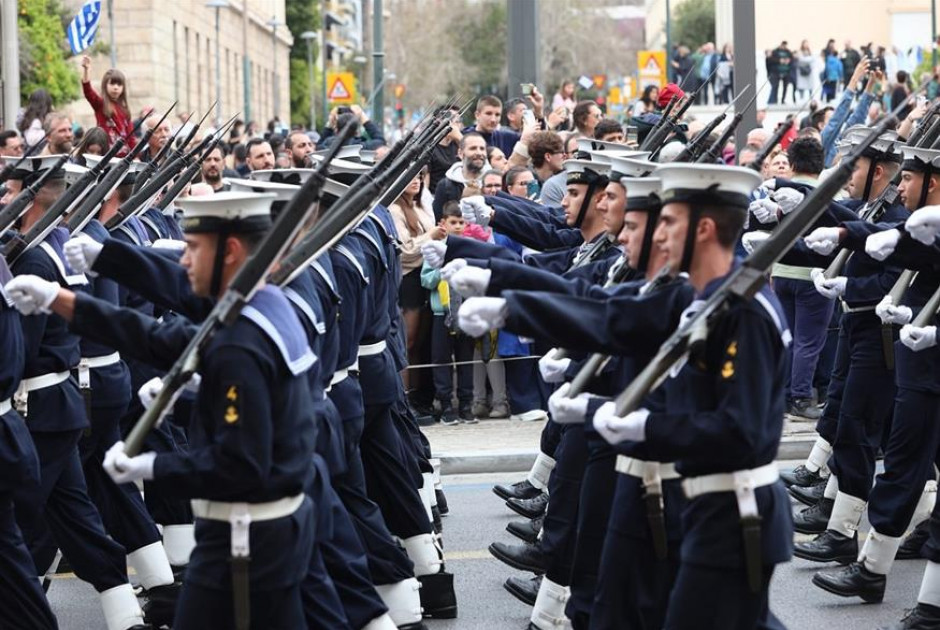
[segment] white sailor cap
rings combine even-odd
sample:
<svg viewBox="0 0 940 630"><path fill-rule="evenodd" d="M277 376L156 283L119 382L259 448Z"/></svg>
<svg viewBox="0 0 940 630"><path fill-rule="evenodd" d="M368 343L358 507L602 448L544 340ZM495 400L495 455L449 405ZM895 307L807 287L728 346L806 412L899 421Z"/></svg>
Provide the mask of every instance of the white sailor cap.
<svg viewBox="0 0 940 630"><path fill-rule="evenodd" d="M120 183L124 185L136 183L136 176L146 168L146 163L135 160L131 162L129 167ZM87 166L92 169L101 163L103 156L88 154L84 154L83 157ZM110 167L122 162L122 158L112 157L109 162Z"/></svg>
<svg viewBox="0 0 940 630"><path fill-rule="evenodd" d="M940 150L937 150L906 146L902 146L901 150L903 157L902 170L922 172L940 167Z"/></svg>
<svg viewBox="0 0 940 630"><path fill-rule="evenodd" d="M721 205L730 205L747 209L751 192L761 184L761 176L750 168L719 165L678 163L667 163L659 166L653 174L661 179L661 198L664 204L672 202L716 202Z"/></svg>
<svg viewBox="0 0 940 630"><path fill-rule="evenodd" d="M364 164L368 164L372 165L376 163L376 150L368 150L362 149L359 154L360 161Z"/></svg>
<svg viewBox="0 0 940 630"><path fill-rule="evenodd" d="M298 186L302 185L316 171L313 169L292 168L290 169L279 169L261 170L253 171L250 175L251 179L259 181L267 181ZM329 194L340 197L348 191L349 186L343 183L327 178L324 187L324 191Z"/></svg>
<svg viewBox="0 0 940 630"><path fill-rule="evenodd" d="M583 184L592 185L604 181L606 186L607 176L611 165L579 159L572 159L564 161L563 166L567 175L566 184Z"/></svg>
<svg viewBox="0 0 940 630"><path fill-rule="evenodd" d="M361 162L361 158L362 144L350 144L348 145L344 145L339 148L335 158L340 160L344 160L358 163ZM330 149L325 149L323 150L316 151L311 155L315 156L324 157L329 153Z"/></svg>
<svg viewBox="0 0 940 630"><path fill-rule="evenodd" d="M24 181L24 186L28 186L41 174L55 167L64 154L40 156L32 156L22 160L22 162L20 157L8 156L2 156L5 163L18 165L9 178ZM64 177L65 173L63 169L59 168L57 172L50 175L50 179L60 179Z"/></svg>
<svg viewBox="0 0 940 630"><path fill-rule="evenodd" d="M275 193L237 192L217 192L212 195L182 198L175 202L184 211L181 223L182 230L187 233L215 233L219 232L238 233L247 233L265 231L271 226L271 206L277 197Z"/></svg>
<svg viewBox="0 0 940 630"><path fill-rule="evenodd" d="M649 155L649 152L642 152L634 150L627 149L623 150L605 150L601 151L593 150L587 153L592 162L611 165L613 157L640 157Z"/></svg>
<svg viewBox="0 0 940 630"><path fill-rule="evenodd" d="M63 168L65 173L64 177L67 185L71 185L77 182L89 169L67 161Z"/></svg>
<svg viewBox="0 0 940 630"><path fill-rule="evenodd" d="M599 151L628 151L635 150L623 143L618 143L598 140L583 137L577 139L577 152L582 153L589 153Z"/></svg>
<svg viewBox="0 0 940 630"><path fill-rule="evenodd" d="M862 156L882 161L901 162L902 158L898 146L898 137L896 132L888 131L881 135L862 152ZM849 150L865 140L871 132L870 128L857 124L845 132L839 145L839 150Z"/></svg>
<svg viewBox="0 0 940 630"><path fill-rule="evenodd" d="M610 159L610 171L611 179L618 179L624 177L643 177L651 173L660 166L659 164L648 160L650 152L636 152L632 155L612 155Z"/></svg>
<svg viewBox="0 0 940 630"><path fill-rule="evenodd" d="M627 211L638 210L645 210L655 207L657 208L661 206L661 202L659 198L661 191L661 179L654 177L623 177L619 180L626 190L627 200Z"/></svg>
<svg viewBox="0 0 940 630"><path fill-rule="evenodd" d="M289 201L296 193L300 189L299 185L261 180L247 179L233 179L229 181L232 191L237 192L271 193L275 195L275 201Z"/></svg>

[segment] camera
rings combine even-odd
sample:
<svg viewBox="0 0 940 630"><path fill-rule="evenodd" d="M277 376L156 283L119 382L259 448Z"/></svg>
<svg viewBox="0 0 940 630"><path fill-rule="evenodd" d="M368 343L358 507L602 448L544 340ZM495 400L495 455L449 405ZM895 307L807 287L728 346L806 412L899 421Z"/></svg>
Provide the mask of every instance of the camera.
<svg viewBox="0 0 940 630"><path fill-rule="evenodd" d="M869 68L871 72L879 71L885 72L886 68L885 59L880 56L874 58L870 63Z"/></svg>

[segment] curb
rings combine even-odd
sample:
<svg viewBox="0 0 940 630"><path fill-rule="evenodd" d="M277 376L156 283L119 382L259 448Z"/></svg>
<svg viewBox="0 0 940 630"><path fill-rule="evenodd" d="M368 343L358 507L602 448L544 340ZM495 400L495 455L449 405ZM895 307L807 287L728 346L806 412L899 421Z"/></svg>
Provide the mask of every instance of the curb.
<svg viewBox="0 0 940 630"><path fill-rule="evenodd" d="M443 475L456 474L514 473L528 472L535 460L538 451L534 449L508 449L484 452L476 451L464 451L442 452L436 455L441 461L441 471ZM804 459L809 455L816 438L815 431L801 434L785 436L781 439L777 460L797 460Z"/></svg>

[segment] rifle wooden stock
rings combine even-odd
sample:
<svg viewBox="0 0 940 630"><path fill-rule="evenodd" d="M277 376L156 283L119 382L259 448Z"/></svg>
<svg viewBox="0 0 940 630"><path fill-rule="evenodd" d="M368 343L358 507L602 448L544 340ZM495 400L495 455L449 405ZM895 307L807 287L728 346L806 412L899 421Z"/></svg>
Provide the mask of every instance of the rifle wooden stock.
<svg viewBox="0 0 940 630"><path fill-rule="evenodd" d="M925 305L911 323L914 327L922 327L929 326L940 309L940 288L938 288L931 296Z"/></svg>
<svg viewBox="0 0 940 630"><path fill-rule="evenodd" d="M153 402L145 411L128 435L125 445L125 451L130 457L139 453L148 434L162 419L169 410L183 388L198 368L199 356L219 328L232 324L255 293L270 269L290 244L315 207L314 203L319 195L329 163L338 151L343 141L339 141L308 180L304 183L277 218L270 230L245 263L236 272L224 293L163 380L163 386Z"/></svg>
<svg viewBox="0 0 940 630"><path fill-rule="evenodd" d="M795 243L810 226L823 214L831 199L835 197L849 179L859 157L887 128L889 122L893 122L895 113L891 113L869 133L817 188L813 189L762 245L754 250L739 267L735 268L695 315L688 319L664 342L659 351L615 401L617 416L623 416L639 408L647 394L665 378L673 367L689 353L695 353L701 348L710 331L733 299L752 299L767 281L767 272Z"/></svg>

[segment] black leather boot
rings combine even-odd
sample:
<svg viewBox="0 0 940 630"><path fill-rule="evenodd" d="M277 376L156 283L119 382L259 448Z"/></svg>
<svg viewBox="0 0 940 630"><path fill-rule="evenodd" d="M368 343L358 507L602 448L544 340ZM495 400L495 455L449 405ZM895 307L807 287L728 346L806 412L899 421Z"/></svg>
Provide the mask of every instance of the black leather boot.
<svg viewBox="0 0 940 630"><path fill-rule="evenodd" d="M900 546L896 555L896 559L918 559L922 558L921 549L929 538L929 532L928 525L929 519L926 519L918 524L911 533L907 535Z"/></svg>
<svg viewBox="0 0 940 630"><path fill-rule="evenodd" d="M532 519L540 517L545 513L548 502L548 495L543 493L534 498L525 500L513 499L506 500L506 505L516 513L526 518Z"/></svg>
<svg viewBox="0 0 940 630"><path fill-rule="evenodd" d="M780 471L780 478L787 487L795 486L806 487L812 486L819 482L827 479L818 472L811 472L806 466L801 464L791 471Z"/></svg>
<svg viewBox="0 0 940 630"><path fill-rule="evenodd" d="M814 585L834 594L844 597L850 597L857 596L867 603L878 603L883 600L886 584L886 576L869 571L860 562L853 562L846 566L834 571L820 571L815 574L812 581Z"/></svg>
<svg viewBox="0 0 940 630"><path fill-rule="evenodd" d="M449 515L449 510L445 493L440 489L435 489L435 495L439 512L442 517Z"/></svg>
<svg viewBox="0 0 940 630"><path fill-rule="evenodd" d="M847 564L855 561L858 556L858 542L857 535L850 538L832 530L826 530L811 541L794 544L794 555L799 558L816 562L837 562L841 564Z"/></svg>
<svg viewBox="0 0 940 630"><path fill-rule="evenodd" d="M527 480L525 480L509 485L497 485L493 487L493 491L504 500L515 499L529 499L534 498L542 494L542 491L535 487Z"/></svg>
<svg viewBox="0 0 940 630"><path fill-rule="evenodd" d="M823 498L818 503L795 514L793 518L795 531L806 534L818 534L823 532L827 529L833 506L835 500Z"/></svg>
<svg viewBox="0 0 940 630"><path fill-rule="evenodd" d="M524 603L534 607L543 576L538 575L530 578L509 577L506 581L503 586L509 593Z"/></svg>
<svg viewBox="0 0 940 630"><path fill-rule="evenodd" d="M166 626L172 627L178 598L182 587L181 582L174 582L173 584L155 587L142 592L140 597L145 600L141 606L146 621L155 627Z"/></svg>
<svg viewBox="0 0 940 630"><path fill-rule="evenodd" d="M542 527L544 517L540 517L535 519L523 521L512 521L508 523L506 528L510 533L527 542L533 544L537 542L539 533Z"/></svg>
<svg viewBox="0 0 940 630"><path fill-rule="evenodd" d="M899 622L890 626L881 628L880 630L940 630L940 608L921 603L918 603L915 608L911 609Z"/></svg>
<svg viewBox="0 0 940 630"><path fill-rule="evenodd" d="M427 618L444 619L452 619L457 617L457 604L453 584L453 574L443 571L434 574L418 576L416 577L421 584L420 595L423 616Z"/></svg>
<svg viewBox="0 0 940 630"><path fill-rule="evenodd" d="M530 571L537 574L544 574L548 563L547 558L538 544L507 544L496 541L489 546L490 553L495 557L515 569L525 571Z"/></svg>
<svg viewBox="0 0 940 630"><path fill-rule="evenodd" d="M827 484L827 480L823 480L814 485L806 487L802 486L791 486L788 490L789 494L794 498L806 505L811 506L817 503L824 495L825 488Z"/></svg>

